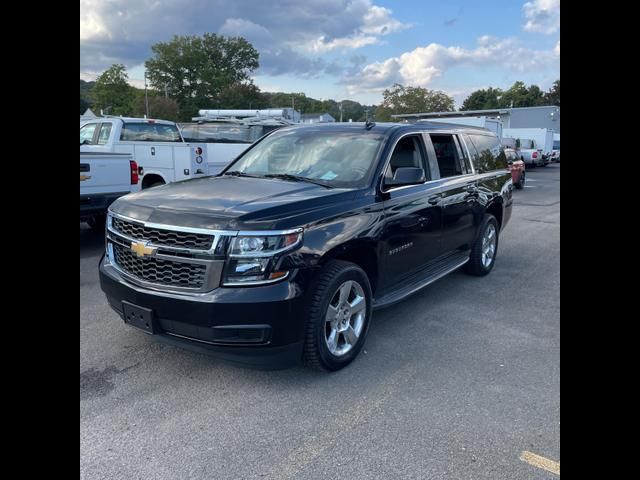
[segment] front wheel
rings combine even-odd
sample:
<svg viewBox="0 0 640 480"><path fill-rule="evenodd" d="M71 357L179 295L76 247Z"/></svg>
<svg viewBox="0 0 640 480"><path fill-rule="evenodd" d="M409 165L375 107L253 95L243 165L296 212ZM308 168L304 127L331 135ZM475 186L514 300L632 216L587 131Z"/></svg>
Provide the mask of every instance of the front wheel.
<svg viewBox="0 0 640 480"><path fill-rule="evenodd" d="M370 284L366 273L358 266L349 262L334 260L326 264L315 281L311 291L308 311L303 359L305 364L313 368L329 371L336 371L346 366L353 361L363 347L370 322L372 307L372 296Z"/></svg>
<svg viewBox="0 0 640 480"><path fill-rule="evenodd" d="M465 264L464 269L467 273L477 276L483 276L488 274L492 269L494 265L498 247L499 226L495 217L490 214L486 214L481 225L480 234L476 240L471 250L469 261Z"/></svg>

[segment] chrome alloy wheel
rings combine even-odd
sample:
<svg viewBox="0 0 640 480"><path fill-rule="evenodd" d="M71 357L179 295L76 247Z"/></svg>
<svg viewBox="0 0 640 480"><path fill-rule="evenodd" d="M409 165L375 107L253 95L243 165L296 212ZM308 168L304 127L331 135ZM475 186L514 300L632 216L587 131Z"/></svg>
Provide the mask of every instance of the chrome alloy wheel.
<svg viewBox="0 0 640 480"><path fill-rule="evenodd" d="M336 290L329 303L325 317L325 341L330 353L336 356L341 356L346 354L354 347L362 333L365 324L366 310L366 300L363 288L357 281L350 280L345 282Z"/></svg>
<svg viewBox="0 0 640 480"><path fill-rule="evenodd" d="M491 264L495 255L496 250L497 234L495 225L489 223L486 228L483 236L482 243L482 254L481 258L483 266L487 269Z"/></svg>

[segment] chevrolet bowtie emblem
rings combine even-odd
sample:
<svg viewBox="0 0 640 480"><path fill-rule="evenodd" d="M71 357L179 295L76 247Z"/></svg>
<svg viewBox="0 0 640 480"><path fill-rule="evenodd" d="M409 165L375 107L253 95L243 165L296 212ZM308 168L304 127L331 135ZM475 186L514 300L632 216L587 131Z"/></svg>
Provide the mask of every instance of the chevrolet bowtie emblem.
<svg viewBox="0 0 640 480"><path fill-rule="evenodd" d="M157 248L155 247L148 246L146 242L131 242L131 249L138 257L151 256L156 253Z"/></svg>

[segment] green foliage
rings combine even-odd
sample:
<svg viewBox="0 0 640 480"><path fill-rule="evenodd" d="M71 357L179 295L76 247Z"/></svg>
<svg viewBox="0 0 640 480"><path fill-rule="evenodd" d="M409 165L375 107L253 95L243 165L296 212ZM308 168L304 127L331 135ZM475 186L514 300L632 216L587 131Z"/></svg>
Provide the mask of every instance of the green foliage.
<svg viewBox="0 0 640 480"><path fill-rule="evenodd" d="M553 105L560 106L560 81L559 79L554 82L552 87L545 95L545 103L549 105Z"/></svg>
<svg viewBox="0 0 640 480"><path fill-rule="evenodd" d="M227 37L206 33L202 36L175 36L171 41L157 43L152 46L153 57L145 62L148 78L152 86L159 91L167 90L168 94L177 101L180 107L181 120L188 120L197 113L198 108L224 103L223 92L229 93L230 86L243 84L249 79L249 75L259 66L257 50L242 37Z"/></svg>
<svg viewBox="0 0 640 480"><path fill-rule="evenodd" d="M133 87L128 84L128 77L124 65L120 64L114 64L100 75L97 79L91 91L93 97L95 101L95 108L98 110L103 109L110 114L117 115L127 115L130 113L131 103L135 96Z"/></svg>
<svg viewBox="0 0 640 480"><path fill-rule="evenodd" d="M528 107L548 105L560 105L560 80L556 80L553 87L547 93L543 93L539 87L533 84L528 87L521 81L517 81L506 91L491 88L478 90L471 93L464 101L460 109L461 111L517 107Z"/></svg>
<svg viewBox="0 0 640 480"><path fill-rule="evenodd" d="M489 87L488 89L483 89L475 91L468 97L465 99L460 109L462 111L472 110L493 109L500 107L500 100L503 94L502 89Z"/></svg>
<svg viewBox="0 0 640 480"><path fill-rule="evenodd" d="M446 111L454 111L454 102L453 98L440 91L435 91L420 87L406 87L400 84L394 84L392 88L384 90L383 95L383 103L375 110L375 119L379 121L394 121L391 115L395 114Z"/></svg>
<svg viewBox="0 0 640 480"><path fill-rule="evenodd" d="M164 97L164 92L158 92L150 89L148 93L149 118L175 121L179 121L179 104L173 99ZM136 89L135 96L132 102L130 115L136 117L143 117L145 114L145 103L144 90Z"/></svg>
<svg viewBox="0 0 640 480"><path fill-rule="evenodd" d="M80 100L80 115L82 115L89 107L89 102L84 99L83 99L81 95Z"/></svg>

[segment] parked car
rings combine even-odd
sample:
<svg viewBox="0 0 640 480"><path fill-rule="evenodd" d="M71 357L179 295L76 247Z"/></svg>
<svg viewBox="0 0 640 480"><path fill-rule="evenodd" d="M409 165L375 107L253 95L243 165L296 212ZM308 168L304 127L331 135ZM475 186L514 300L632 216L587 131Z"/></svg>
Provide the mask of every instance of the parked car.
<svg viewBox="0 0 640 480"><path fill-rule="evenodd" d="M80 152L132 153L139 166L141 190L169 183L208 175L208 164L203 144L185 142L175 122L154 119L115 117L98 117L80 124Z"/></svg>
<svg viewBox="0 0 640 480"><path fill-rule="evenodd" d="M92 229L104 230L107 210L111 203L122 196L139 190L138 181L138 166L131 154L97 153L86 153L80 152L80 221L87 222Z"/></svg>
<svg viewBox="0 0 640 480"><path fill-rule="evenodd" d="M546 166L545 160L543 156L543 152L541 148L538 148L534 140L530 139L520 139L520 145L517 149L518 154L523 162L530 168L534 168L537 166Z"/></svg>
<svg viewBox="0 0 640 480"><path fill-rule="evenodd" d="M525 164L518 154L518 152L514 149L504 149L508 165L508 170L511 172L513 185L518 189L522 189L524 186L526 181Z"/></svg>
<svg viewBox="0 0 640 480"><path fill-rule="evenodd" d="M486 129L430 123L403 124L333 123L279 128L255 143L218 175L163 186L122 197L111 205L107 222L106 254L100 260L100 283L110 306L131 326L139 328L162 341L213 354L232 362L261 367L284 367L303 361L311 367L332 371L348 365L363 348L374 309L392 305L458 268L477 276L487 275L495 265L500 233L510 220L513 199L511 176L498 137Z"/></svg>
<svg viewBox="0 0 640 480"><path fill-rule="evenodd" d="M254 142L264 135L287 124L283 120L254 118L242 119L223 118L219 119L208 119L203 119L194 118L195 122L179 124L184 139L188 142L196 142L202 145L208 159L209 174L214 174L218 173Z"/></svg>
<svg viewBox="0 0 640 480"><path fill-rule="evenodd" d="M560 163L560 143L559 134L555 134L554 137L553 148L551 156L551 161L555 162ZM557 139L555 138L557 135Z"/></svg>

